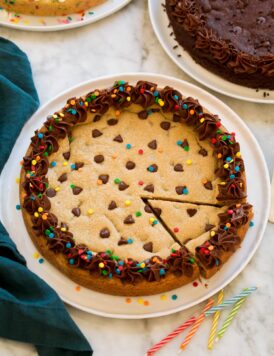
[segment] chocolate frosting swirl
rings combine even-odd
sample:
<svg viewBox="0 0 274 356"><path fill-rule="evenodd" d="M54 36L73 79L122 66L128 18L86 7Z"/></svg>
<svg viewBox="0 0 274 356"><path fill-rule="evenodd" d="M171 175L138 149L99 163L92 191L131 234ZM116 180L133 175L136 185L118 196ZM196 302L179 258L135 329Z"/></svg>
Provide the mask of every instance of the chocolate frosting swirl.
<svg viewBox="0 0 274 356"><path fill-rule="evenodd" d="M49 116L47 120L44 124L48 131L45 135L46 137L45 141L46 140L50 140L49 142L51 143L50 137L53 136L54 136L55 139L63 139L69 134L71 127L72 129L73 124L67 121L62 120L62 121L57 122L55 118L52 117L54 116Z"/></svg>
<svg viewBox="0 0 274 356"><path fill-rule="evenodd" d="M25 180L22 185L25 190L28 194L35 193L43 193L46 189L48 183L48 179L46 177L42 176L40 177L26 176Z"/></svg>
<svg viewBox="0 0 274 356"><path fill-rule="evenodd" d="M199 116L203 115L203 110L201 105L199 104L198 100L197 100L190 97L184 99L179 113L182 121L189 125L196 126Z"/></svg>
<svg viewBox="0 0 274 356"><path fill-rule="evenodd" d="M117 109L121 109L129 107L131 104L131 95L134 89L133 86L132 86L127 83L123 84L124 85L119 85L119 83L116 83L110 92L111 92L111 96L113 100L113 106Z"/></svg>
<svg viewBox="0 0 274 356"><path fill-rule="evenodd" d="M262 74L268 77L270 77L274 76L274 60L273 56L267 56L262 58L261 57L261 61L259 65L260 69Z"/></svg>
<svg viewBox="0 0 274 356"><path fill-rule="evenodd" d="M224 65L225 64L230 61L231 57L231 50L228 44L224 41L218 40L219 39L213 37L210 42L210 52L213 58L219 62Z"/></svg>
<svg viewBox="0 0 274 356"><path fill-rule="evenodd" d="M24 199L23 207L31 214L32 214L40 207L42 207L44 211L49 211L51 207L51 205L50 201L46 195L37 195L31 194L33 195L26 196Z"/></svg>
<svg viewBox="0 0 274 356"><path fill-rule="evenodd" d="M67 231L63 231L58 227L54 229L54 238L49 238L48 241L49 248L54 251L59 253L63 253L68 254L71 250L66 247L66 243L70 243L73 248L75 245L73 238L73 234L71 232Z"/></svg>
<svg viewBox="0 0 274 356"><path fill-rule="evenodd" d="M252 209L252 205L248 204L249 203L246 203L242 204L236 204L229 206L228 210L226 212L222 213L219 214L220 223L224 225L229 222L234 228L239 228L244 225L248 223L250 213Z"/></svg>
<svg viewBox="0 0 274 356"><path fill-rule="evenodd" d="M218 230L213 237L210 238L210 244L214 246L220 250L228 252L228 251L233 252L234 252L239 245L240 245L241 241L240 237L237 235L237 231L236 229L231 227L226 231L222 230Z"/></svg>
<svg viewBox="0 0 274 356"><path fill-rule="evenodd" d="M241 74L245 73L249 74L253 74L257 72L259 65L258 67L259 60L252 56L248 54L241 53L237 53L234 58L227 63L228 68L232 69L235 73L239 73Z"/></svg>
<svg viewBox="0 0 274 356"><path fill-rule="evenodd" d="M228 168L223 164L218 168L216 169L215 173L217 177L223 178L223 179L228 177L229 176L231 177L232 175L236 177L241 177L242 173L245 169L243 160L240 158L236 158L232 153L233 160L234 161L228 164Z"/></svg>
<svg viewBox="0 0 274 356"><path fill-rule="evenodd" d="M162 108L163 112L170 112L177 111L179 108L178 102L180 102L182 98L182 94L170 87L166 86L161 92L161 95L164 102L164 106Z"/></svg>
<svg viewBox="0 0 274 356"><path fill-rule="evenodd" d="M222 263L220 250L217 248L212 248L214 249L210 250L207 248L213 246L207 241L206 243L200 246L196 247L195 252L196 250L196 256L199 260L206 268L211 269L217 266L221 265L221 263Z"/></svg>
<svg viewBox="0 0 274 356"><path fill-rule="evenodd" d="M236 178L232 180L228 178L224 183L225 184L220 184L218 185L219 189L219 193L217 197L216 196L217 200L233 200L237 199L238 200L246 198L245 187L244 188L245 183L243 179L236 177Z"/></svg>
<svg viewBox="0 0 274 356"><path fill-rule="evenodd" d="M28 156L23 157L23 166L26 171L32 176L45 176L48 170L49 164L48 159L45 157L41 157L38 155L32 153ZM33 161L35 161L35 164L33 164Z"/></svg>
<svg viewBox="0 0 274 356"><path fill-rule="evenodd" d="M170 271L174 273L174 274L178 276L185 275L189 277L193 274L194 268L194 261L192 256L185 247L182 247L181 249L173 253L167 258L167 262L169 266Z"/></svg>
<svg viewBox="0 0 274 356"><path fill-rule="evenodd" d="M86 121L87 117L87 112L84 106L84 99L82 98L77 99L75 97L68 99L66 108L64 108L63 113L66 117L66 121L73 124L80 123Z"/></svg>
<svg viewBox="0 0 274 356"><path fill-rule="evenodd" d="M199 139L202 140L213 137L216 132L216 125L219 121L218 117L212 115L207 113L204 113L202 118L200 120L196 129L199 135ZM200 121L205 120L202 122Z"/></svg>
<svg viewBox="0 0 274 356"><path fill-rule="evenodd" d="M154 88L154 89L158 86L154 83L142 81L138 81L134 90L132 94L132 102L136 104L138 104L145 108L152 106L155 102L155 98L152 90L150 89Z"/></svg>
<svg viewBox="0 0 274 356"><path fill-rule="evenodd" d="M58 220L56 216L49 212L45 211L42 213L38 215L40 216L37 217L33 216L31 217L33 225L33 229L38 233L36 234L41 234L41 232L52 227L56 227L58 223ZM46 218L42 218L45 214Z"/></svg>
<svg viewBox="0 0 274 356"><path fill-rule="evenodd" d="M100 90L95 90L95 91L88 94L86 100L90 98L90 103L89 108L91 112L95 112L101 114L103 114L107 112L109 108L112 104L112 99L110 95L107 90L99 91Z"/></svg>

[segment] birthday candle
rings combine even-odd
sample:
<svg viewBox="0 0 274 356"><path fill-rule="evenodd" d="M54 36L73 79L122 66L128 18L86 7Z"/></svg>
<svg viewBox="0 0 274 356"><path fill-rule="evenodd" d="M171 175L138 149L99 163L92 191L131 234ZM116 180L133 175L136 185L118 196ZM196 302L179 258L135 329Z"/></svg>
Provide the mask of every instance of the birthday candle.
<svg viewBox="0 0 274 356"><path fill-rule="evenodd" d="M208 341L208 349L212 349L213 347L214 341L216 334L218 323L220 316L221 311L218 311L214 313L212 324ZM217 304L221 304L223 300L224 295L224 291L222 289L219 293L217 301Z"/></svg>
<svg viewBox="0 0 274 356"><path fill-rule="evenodd" d="M147 351L147 355L150 356L161 348L171 340L188 327L194 323L196 319L195 317L192 317L189 319L181 325L159 342L152 347Z"/></svg>
<svg viewBox="0 0 274 356"><path fill-rule="evenodd" d="M235 303L243 298L248 296L258 288L256 287L249 287L251 288L246 288L241 292L230 299L228 299L217 305L209 309L205 314L207 316L208 316L215 313L217 311L219 311L227 308L235 304Z"/></svg>
<svg viewBox="0 0 274 356"><path fill-rule="evenodd" d="M180 348L181 350L185 349L188 344L197 331L201 324L205 318L205 312L209 309L211 308L214 303L214 299L210 299L206 305L202 312L198 317L192 326L189 332L182 343L181 342Z"/></svg>
<svg viewBox="0 0 274 356"><path fill-rule="evenodd" d="M247 298L248 297L245 297L236 302L233 308L228 316L225 320L223 324L218 332L216 340L217 341L221 339L231 323L237 314L240 308L244 302Z"/></svg>

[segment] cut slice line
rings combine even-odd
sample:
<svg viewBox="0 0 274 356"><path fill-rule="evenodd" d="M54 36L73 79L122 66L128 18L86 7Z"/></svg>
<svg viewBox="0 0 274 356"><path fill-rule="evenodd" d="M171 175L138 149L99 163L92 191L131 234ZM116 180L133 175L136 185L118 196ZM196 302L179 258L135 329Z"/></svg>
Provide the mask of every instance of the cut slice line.
<svg viewBox="0 0 274 356"><path fill-rule="evenodd" d="M144 198L142 198L143 202L149 207L157 219L161 224L166 231L168 232L175 242L179 244L179 245L183 247L184 245L180 243L180 242L169 227L167 225L160 216L155 210L152 206L148 201L148 199Z"/></svg>
<svg viewBox="0 0 274 356"><path fill-rule="evenodd" d="M188 204L193 204L201 206L210 206L219 208L230 204L233 204L233 201L228 204L217 204L200 202L196 201L182 200L171 198L162 197L156 196L152 195L154 196L148 197L141 196L141 198L143 201L148 200L155 200L171 202L177 203Z"/></svg>

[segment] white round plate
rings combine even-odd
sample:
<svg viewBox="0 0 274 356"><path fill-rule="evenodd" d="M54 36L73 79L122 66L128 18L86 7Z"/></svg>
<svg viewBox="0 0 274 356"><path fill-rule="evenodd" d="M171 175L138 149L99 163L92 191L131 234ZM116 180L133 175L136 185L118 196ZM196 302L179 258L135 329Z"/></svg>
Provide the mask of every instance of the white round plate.
<svg viewBox="0 0 274 356"><path fill-rule="evenodd" d="M169 23L168 17L162 5L162 1L156 0L149 0L149 9L150 19L155 33L159 41L166 52L173 61L185 72L191 77L205 86L222 94L235 98L252 102L274 104L274 91L262 89L258 90L235 84L226 80L207 70L203 67L195 62L189 54L175 41L174 36L171 36L172 31L172 27L168 27Z"/></svg>
<svg viewBox="0 0 274 356"><path fill-rule="evenodd" d="M39 31L44 32L64 30L70 29L83 26L97 21L114 13L128 4L132 0L107 0L106 2L100 5L79 13L72 14L65 16L34 16L15 13L13 12L9 12L0 7L0 25L16 29L28 31Z"/></svg>
<svg viewBox="0 0 274 356"><path fill-rule="evenodd" d="M138 73L104 77L88 81L62 93L39 109L25 125L3 170L0 180L1 199L0 204L0 218L20 251L27 260L28 267L52 286L65 302L85 311L107 317L135 319L162 316L188 308L201 302L217 292L233 280L243 269L254 254L260 243L266 226L270 203L270 184L266 164L260 148L252 133L245 124L233 111L217 98L196 86L180 80L156 74ZM47 116L63 107L69 97L80 96L93 90L112 86L115 80L124 80L134 84L140 79L158 83L159 87L168 85L174 87L186 96L191 96L197 99L211 112L219 115L227 129L237 133L237 137L241 145L241 150L246 165L249 200L254 206L254 227L250 228L241 248L236 252L216 275L195 287L191 284L161 295L128 298L98 293L83 287L77 288L76 284L70 280L46 261L40 264L40 259L35 256L36 249L28 235L23 221L21 211L16 209L19 199L18 185L15 177L19 177L20 167L19 163L28 148L33 131L41 127ZM206 289L205 283L209 284Z"/></svg>

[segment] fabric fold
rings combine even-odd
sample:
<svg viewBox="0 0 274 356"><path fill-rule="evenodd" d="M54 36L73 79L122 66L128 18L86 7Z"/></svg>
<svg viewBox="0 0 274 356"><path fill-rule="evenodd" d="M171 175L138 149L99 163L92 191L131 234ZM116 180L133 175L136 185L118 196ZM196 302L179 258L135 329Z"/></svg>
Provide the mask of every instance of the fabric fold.
<svg viewBox="0 0 274 356"><path fill-rule="evenodd" d="M0 221L0 337L22 342L34 344L39 354L43 356L85 356L92 355L92 350L87 340L69 315L56 292L41 279L27 268L25 259L19 252ZM33 82L30 64L26 55L12 42L0 37L0 173L24 124L39 106L39 99Z"/></svg>

